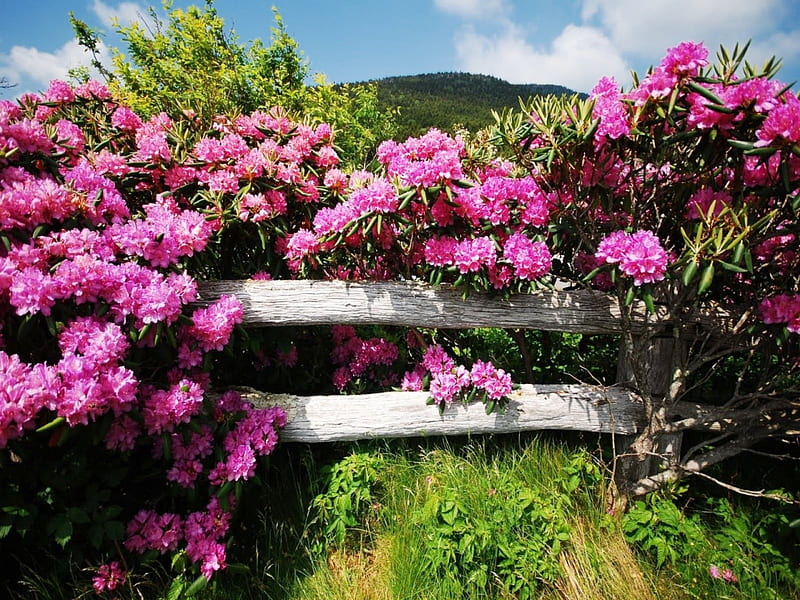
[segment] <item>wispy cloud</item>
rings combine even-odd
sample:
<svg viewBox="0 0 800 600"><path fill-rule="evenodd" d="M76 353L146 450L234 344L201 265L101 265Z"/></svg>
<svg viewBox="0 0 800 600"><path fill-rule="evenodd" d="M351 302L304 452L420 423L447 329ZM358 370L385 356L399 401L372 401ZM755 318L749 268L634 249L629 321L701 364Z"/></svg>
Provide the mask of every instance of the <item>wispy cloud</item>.
<svg viewBox="0 0 800 600"><path fill-rule="evenodd" d="M642 72L647 65L657 63L668 49L684 41L703 42L713 55L722 44L731 49L734 44L752 40L748 61L759 66L772 54L793 61L800 57L800 29L791 17L791 1L784 0L580 0L578 13L563 23L553 37L542 41L541 34L516 25L511 3L507 0L494 0L506 15L492 24L492 31L476 16L488 4L475 0L434 0L434 4L441 10L471 18L469 25L462 27L453 40L460 69L494 75L514 82L537 83L559 83L580 91L588 91L602 75L615 76L622 85L628 85L631 66Z"/></svg>
<svg viewBox="0 0 800 600"><path fill-rule="evenodd" d="M721 43L731 48L737 42L743 43L752 38L763 39L776 30L787 10L787 3L779 0L674 0L584 0L582 14L584 21L598 23L621 52L656 60L662 56L666 49L686 40L704 43L713 53Z"/></svg>
<svg viewBox="0 0 800 600"><path fill-rule="evenodd" d="M27 86L34 86L38 89L45 89L52 79L67 79L70 68L83 65L89 67L91 56L74 39L67 42L53 52L45 52L34 47L20 46L13 46L8 53L0 53L0 73L6 77L10 83L18 83L23 82ZM26 91L15 87L15 93Z"/></svg>
<svg viewBox="0 0 800 600"><path fill-rule="evenodd" d="M598 29L568 25L548 48L537 48L528 43L521 29L511 26L497 36L491 37L481 35L471 28L465 29L457 38L456 51L462 68L467 71L494 75L515 83L555 83L565 85L578 91L589 91L602 74L613 75L624 81L629 71L628 66L610 41Z"/></svg>
<svg viewBox="0 0 800 600"><path fill-rule="evenodd" d="M101 0L94 0L92 6L92 10L99 19L106 25L112 26L116 21L122 26L127 26L135 22L139 22L145 24L149 23L149 14L144 7L135 2L122 2L115 6L107 4Z"/></svg>
<svg viewBox="0 0 800 600"><path fill-rule="evenodd" d="M444 12L456 15L467 19L490 18L500 18L505 17L508 11L508 7L505 0L434 0L435 7Z"/></svg>

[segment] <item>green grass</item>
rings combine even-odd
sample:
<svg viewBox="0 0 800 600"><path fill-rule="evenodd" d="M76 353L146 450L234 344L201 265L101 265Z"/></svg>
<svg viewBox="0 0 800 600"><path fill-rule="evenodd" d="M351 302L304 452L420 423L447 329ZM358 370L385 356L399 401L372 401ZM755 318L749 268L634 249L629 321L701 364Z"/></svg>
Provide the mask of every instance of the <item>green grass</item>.
<svg viewBox="0 0 800 600"><path fill-rule="evenodd" d="M697 487L677 497L653 496L625 516L609 514L606 507L607 470L584 437L555 434L521 434L478 438L433 439L313 446L284 444L259 473L261 488L242 497L227 571L219 573L198 597L207 600L336 600L437 600L488 599L593 600L772 599L800 598L800 578L797 574L800 537L790 525L798 516L798 509L729 500ZM78 597L59 588L57 575L29 567L18 597L48 599ZM135 589L121 593L120 598L161 598L168 586L167 569L142 575ZM739 581L732 583L710 577L709 565L732 568ZM80 580L80 567L71 567L72 582Z"/></svg>

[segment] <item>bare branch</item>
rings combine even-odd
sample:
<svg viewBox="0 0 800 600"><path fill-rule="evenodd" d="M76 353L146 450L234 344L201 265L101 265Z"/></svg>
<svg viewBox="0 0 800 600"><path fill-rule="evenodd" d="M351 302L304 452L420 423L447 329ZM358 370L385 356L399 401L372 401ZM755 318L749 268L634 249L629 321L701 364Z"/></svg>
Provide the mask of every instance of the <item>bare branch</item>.
<svg viewBox="0 0 800 600"><path fill-rule="evenodd" d="M724 488L745 496L763 498L774 500L788 504L794 504L795 500L789 495L784 495L772 493L768 493L763 490L748 490L722 481L703 472L695 472L694 474L709 480Z"/></svg>

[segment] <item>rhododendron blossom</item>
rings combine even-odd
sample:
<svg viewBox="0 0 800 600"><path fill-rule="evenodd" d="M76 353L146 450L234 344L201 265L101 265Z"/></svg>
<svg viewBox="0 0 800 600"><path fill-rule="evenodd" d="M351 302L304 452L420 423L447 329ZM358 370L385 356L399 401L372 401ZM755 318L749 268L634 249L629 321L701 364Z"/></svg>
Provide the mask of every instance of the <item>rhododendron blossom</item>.
<svg viewBox="0 0 800 600"><path fill-rule="evenodd" d="M606 138L615 139L628 135L630 128L628 113L622 102L622 95L619 86L614 78L603 77L591 91L590 96L594 101L592 116L600 121L595 136L597 143L602 144Z"/></svg>
<svg viewBox="0 0 800 600"><path fill-rule="evenodd" d="M97 569L97 574L92 578L93 587L97 593L101 593L105 591L112 591L121 585L125 583L127 576L127 572L123 569L118 561L111 561L110 563L102 565Z"/></svg>
<svg viewBox="0 0 800 600"><path fill-rule="evenodd" d="M618 264L621 271L634 279L634 285L640 286L646 283L652 283L664 279L669 261L669 257L656 236L651 232L643 230L630 234L620 230L610 234L603 239L598 246L596 254L597 258L611 264Z"/></svg>
<svg viewBox="0 0 800 600"><path fill-rule="evenodd" d="M503 247L503 256L514 268L515 276L521 279L533 280L544 276L550 271L552 264L551 255L546 245L542 242L534 242L522 233L516 233L508 238Z"/></svg>

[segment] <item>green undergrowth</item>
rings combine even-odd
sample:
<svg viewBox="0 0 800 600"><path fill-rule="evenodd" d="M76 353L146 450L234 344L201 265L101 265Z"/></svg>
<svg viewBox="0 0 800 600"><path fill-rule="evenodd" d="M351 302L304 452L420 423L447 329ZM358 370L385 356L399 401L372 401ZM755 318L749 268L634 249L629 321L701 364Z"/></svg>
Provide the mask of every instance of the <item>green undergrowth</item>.
<svg viewBox="0 0 800 600"><path fill-rule="evenodd" d="M654 496L633 505L626 515L606 511L607 467L587 447L585 439L573 445L563 435L529 434L465 439L376 442L320 448L296 447L272 460L285 463L266 481L257 519L247 525L233 550L250 571L222 574L205 598L366 599L587 599L800 598L797 528L791 526L799 515L797 509L706 494Z"/></svg>
<svg viewBox="0 0 800 600"><path fill-rule="evenodd" d="M241 498L227 569L217 575L197 597L203 600L252 600L266 598L282 600L413 600L498 599L585 600L800 599L800 510L795 507L722 495L720 489L699 485L633 502L625 514L609 513L606 501L609 473L599 448L593 453L591 436L540 433L467 438L402 440L330 445L282 445L258 473L259 489ZM16 598L73 598L65 589L80 576L81 564L59 572L40 569L35 557L29 557ZM130 598L168 598L169 567L144 574Z"/></svg>

